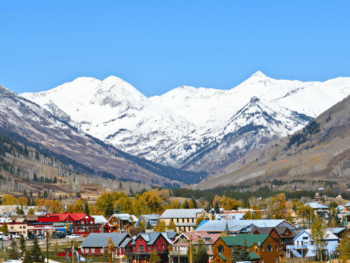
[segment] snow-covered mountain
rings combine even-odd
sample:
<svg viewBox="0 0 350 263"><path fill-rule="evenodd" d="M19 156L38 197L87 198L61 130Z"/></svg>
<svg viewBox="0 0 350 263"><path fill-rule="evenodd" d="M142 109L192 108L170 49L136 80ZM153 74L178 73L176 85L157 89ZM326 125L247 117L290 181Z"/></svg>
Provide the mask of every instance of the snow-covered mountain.
<svg viewBox="0 0 350 263"><path fill-rule="evenodd" d="M284 80L275 80L258 71L238 86L229 90L220 90L209 88L198 88L183 86L170 91L160 96L147 98L128 83L116 77L109 77L102 81L92 78L80 78L47 91L36 93L24 93L22 96L41 105L57 117L84 131L129 153L160 163L196 171L201 170L213 172L222 166L264 145L271 139L292 133L301 128L318 115L350 94L350 78L338 78L323 82L307 82Z"/></svg>

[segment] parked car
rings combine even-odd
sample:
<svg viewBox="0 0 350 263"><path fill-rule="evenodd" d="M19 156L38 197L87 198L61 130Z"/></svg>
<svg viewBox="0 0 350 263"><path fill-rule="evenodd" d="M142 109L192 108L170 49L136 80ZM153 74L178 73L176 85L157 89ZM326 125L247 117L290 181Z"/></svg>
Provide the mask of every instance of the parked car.
<svg viewBox="0 0 350 263"><path fill-rule="evenodd" d="M10 240L10 237L7 235L1 235L0 238L0 240Z"/></svg>
<svg viewBox="0 0 350 263"><path fill-rule="evenodd" d="M21 235L17 234L13 234L11 237L14 239L18 239L21 238Z"/></svg>
<svg viewBox="0 0 350 263"><path fill-rule="evenodd" d="M74 239L75 238L79 238L80 236L76 234L70 234L72 235L67 235L66 238Z"/></svg>

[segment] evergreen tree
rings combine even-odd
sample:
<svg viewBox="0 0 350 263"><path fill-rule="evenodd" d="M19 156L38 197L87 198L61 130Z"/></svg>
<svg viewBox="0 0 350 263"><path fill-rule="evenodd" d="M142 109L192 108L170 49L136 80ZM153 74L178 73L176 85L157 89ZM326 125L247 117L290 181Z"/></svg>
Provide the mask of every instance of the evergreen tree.
<svg viewBox="0 0 350 263"><path fill-rule="evenodd" d="M1 232L5 235L8 235L9 233L8 229L8 225L7 225L6 221L5 221L2 226L1 228Z"/></svg>
<svg viewBox="0 0 350 263"><path fill-rule="evenodd" d="M14 239L11 243L11 247L9 251L8 250L8 255L9 259L19 259L20 255L17 248L17 244L15 240Z"/></svg>
<svg viewBox="0 0 350 263"><path fill-rule="evenodd" d="M205 209L206 212L210 212L211 208L210 202L209 201Z"/></svg>
<svg viewBox="0 0 350 263"><path fill-rule="evenodd" d="M105 217L108 218L109 218L113 215L114 211L113 206L111 202L109 202L104 212Z"/></svg>
<svg viewBox="0 0 350 263"><path fill-rule="evenodd" d="M192 197L193 208L195 209L199 208L198 207L196 200L193 198Z"/></svg>
<svg viewBox="0 0 350 263"><path fill-rule="evenodd" d="M36 182L38 180L37 177L36 173L34 171L33 180L34 181Z"/></svg>
<svg viewBox="0 0 350 263"><path fill-rule="evenodd" d="M227 221L225 227L225 232L228 237L230 233Z"/></svg>
<svg viewBox="0 0 350 263"><path fill-rule="evenodd" d="M30 251L26 251L25 256L23 260L23 263L32 263L34 262Z"/></svg>
<svg viewBox="0 0 350 263"><path fill-rule="evenodd" d="M25 146L24 153L25 156L28 157L29 153L27 146Z"/></svg>
<svg viewBox="0 0 350 263"><path fill-rule="evenodd" d="M121 212L121 208L120 210L119 202L116 206L115 211L116 214L120 214Z"/></svg>
<svg viewBox="0 0 350 263"><path fill-rule="evenodd" d="M239 248L234 244L232 247L231 256L232 263L234 263L242 261L241 258L241 252Z"/></svg>
<svg viewBox="0 0 350 263"><path fill-rule="evenodd" d="M26 251L26 242L24 236L22 235L20 239L20 243L21 255L23 256Z"/></svg>
<svg viewBox="0 0 350 263"><path fill-rule="evenodd" d="M220 214L220 210L218 202L216 202L214 206L214 209L216 214Z"/></svg>
<svg viewBox="0 0 350 263"><path fill-rule="evenodd" d="M247 244L247 240L245 238L243 241L241 253L241 261L251 261L249 248Z"/></svg>
<svg viewBox="0 0 350 263"><path fill-rule="evenodd" d="M148 220L146 227L146 229L152 229L152 227L150 223L150 220Z"/></svg>
<svg viewBox="0 0 350 263"><path fill-rule="evenodd" d="M31 255L34 262L44 262L44 258L42 252L38 243L38 239L36 237L33 242L33 246L31 251Z"/></svg>
<svg viewBox="0 0 350 263"><path fill-rule="evenodd" d="M46 190L44 192L43 198L44 197L45 200L48 196L48 194Z"/></svg>
<svg viewBox="0 0 350 263"><path fill-rule="evenodd" d="M189 205L188 201L186 199L185 202L183 204L183 209L189 209L190 208Z"/></svg>
<svg viewBox="0 0 350 263"><path fill-rule="evenodd" d="M35 154L35 157L38 161L39 159L39 155L37 151Z"/></svg>
<svg viewBox="0 0 350 263"><path fill-rule="evenodd" d="M53 182L55 185L57 183L57 179L58 178L54 177Z"/></svg>
<svg viewBox="0 0 350 263"><path fill-rule="evenodd" d="M208 262L209 257L208 255L206 246L203 240L203 239L200 238L198 241L196 246L193 246L193 263L199 263ZM189 249L188 252L189 254Z"/></svg>
<svg viewBox="0 0 350 263"><path fill-rule="evenodd" d="M84 213L89 216L90 215L89 206L88 208L88 204L86 201L84 209Z"/></svg>

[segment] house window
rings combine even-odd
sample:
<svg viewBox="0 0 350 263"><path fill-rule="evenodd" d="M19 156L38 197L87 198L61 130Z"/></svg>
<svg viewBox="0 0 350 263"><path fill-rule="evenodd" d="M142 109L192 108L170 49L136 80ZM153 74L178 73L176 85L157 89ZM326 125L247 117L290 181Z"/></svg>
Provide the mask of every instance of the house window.
<svg viewBox="0 0 350 263"><path fill-rule="evenodd" d="M261 263L264 263L264 259L263 260L262 258Z"/></svg>
<svg viewBox="0 0 350 263"><path fill-rule="evenodd" d="M262 244L261 248L261 252L264 252L264 246Z"/></svg>
<svg viewBox="0 0 350 263"><path fill-rule="evenodd" d="M217 249L218 249L218 253L223 253L224 251L224 249L222 245L219 245Z"/></svg>
<svg viewBox="0 0 350 263"><path fill-rule="evenodd" d="M278 251L278 245L275 245L275 250Z"/></svg>
<svg viewBox="0 0 350 263"><path fill-rule="evenodd" d="M275 258L275 263L278 263L278 258Z"/></svg>
<svg viewBox="0 0 350 263"><path fill-rule="evenodd" d="M105 253L104 252L104 248L101 249L101 254Z"/></svg>
<svg viewBox="0 0 350 263"><path fill-rule="evenodd" d="M267 252L271 252L272 251L272 247L269 243L267 246Z"/></svg>
<svg viewBox="0 0 350 263"><path fill-rule="evenodd" d="M139 246L139 252L143 252L143 246Z"/></svg>
<svg viewBox="0 0 350 263"><path fill-rule="evenodd" d="M179 223L179 218L177 218L177 223Z"/></svg>
<svg viewBox="0 0 350 263"><path fill-rule="evenodd" d="M258 247L256 245L255 248L255 252L257 252Z"/></svg>
<svg viewBox="0 0 350 263"><path fill-rule="evenodd" d="M95 253L95 249L93 247L91 250L91 253Z"/></svg>

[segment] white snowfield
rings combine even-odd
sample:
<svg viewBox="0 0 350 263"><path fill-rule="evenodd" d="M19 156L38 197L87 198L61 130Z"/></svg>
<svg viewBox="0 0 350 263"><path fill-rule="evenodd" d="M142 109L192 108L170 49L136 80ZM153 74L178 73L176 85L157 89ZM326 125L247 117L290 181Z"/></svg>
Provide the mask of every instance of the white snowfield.
<svg viewBox="0 0 350 263"><path fill-rule="evenodd" d="M323 82L307 82L271 79L260 72L256 72L250 78L239 85L229 90L221 90L210 88L197 88L185 86L179 87L160 96L147 98L131 85L119 78L111 76L101 81L93 78L83 77L50 90L37 93L25 93L20 95L42 106L58 118L67 122L86 132L127 152L136 155L164 164L180 167L185 159L199 150L215 142L220 144L225 135L237 133L241 129L249 126L261 126L265 127L264 131L258 131L265 136L285 136L305 126L311 118L314 118L350 94L350 78L341 77ZM236 148L245 147L247 140L238 140L234 146L226 144L226 150L231 151ZM257 140L257 147L262 147Z"/></svg>

